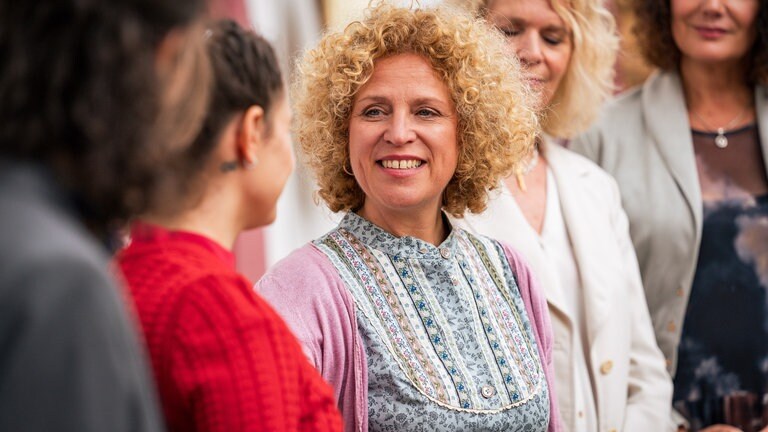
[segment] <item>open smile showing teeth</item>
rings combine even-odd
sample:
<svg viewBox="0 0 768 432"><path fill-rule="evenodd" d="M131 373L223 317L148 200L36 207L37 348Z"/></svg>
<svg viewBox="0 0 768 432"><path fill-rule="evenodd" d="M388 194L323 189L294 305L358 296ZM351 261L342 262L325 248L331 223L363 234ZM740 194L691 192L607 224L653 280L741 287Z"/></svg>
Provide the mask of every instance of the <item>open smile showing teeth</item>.
<svg viewBox="0 0 768 432"><path fill-rule="evenodd" d="M383 160L379 162L384 168L397 169L409 169L416 168L422 165L423 161L419 160Z"/></svg>

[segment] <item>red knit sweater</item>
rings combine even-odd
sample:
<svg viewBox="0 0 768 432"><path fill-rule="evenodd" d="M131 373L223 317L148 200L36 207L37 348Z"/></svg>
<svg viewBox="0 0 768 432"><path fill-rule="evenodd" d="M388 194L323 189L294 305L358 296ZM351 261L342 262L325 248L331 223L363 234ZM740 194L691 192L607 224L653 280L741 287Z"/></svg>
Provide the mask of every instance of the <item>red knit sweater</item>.
<svg viewBox="0 0 768 432"><path fill-rule="evenodd" d="M251 283L234 271L234 255L209 239L192 233L172 232L153 226L138 224L133 228L131 244L119 254L117 259L127 281L145 335L169 431L341 431L341 423L331 390L305 358L297 342L284 323L267 303L255 294Z"/></svg>

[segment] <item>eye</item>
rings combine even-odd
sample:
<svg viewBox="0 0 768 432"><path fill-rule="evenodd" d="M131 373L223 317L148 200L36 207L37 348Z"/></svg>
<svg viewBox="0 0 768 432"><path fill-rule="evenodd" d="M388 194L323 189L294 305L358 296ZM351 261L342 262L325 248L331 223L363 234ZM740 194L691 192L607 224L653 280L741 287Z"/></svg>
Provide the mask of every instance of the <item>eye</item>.
<svg viewBox="0 0 768 432"><path fill-rule="evenodd" d="M363 110L362 115L365 117L371 118L375 118L383 116L385 114L384 110L379 107L369 107Z"/></svg>
<svg viewBox="0 0 768 432"><path fill-rule="evenodd" d="M559 45L565 42L568 36L566 32L557 31L555 32L546 32L542 34L542 38L544 42L550 45L555 46Z"/></svg>
<svg viewBox="0 0 768 432"><path fill-rule="evenodd" d="M440 113L432 109L426 108L421 108L416 111L415 115L419 116L420 117L428 118L435 117L440 115Z"/></svg>
<svg viewBox="0 0 768 432"><path fill-rule="evenodd" d="M522 31L520 28L514 27L497 27L498 30L506 37L514 37L520 35Z"/></svg>
<svg viewBox="0 0 768 432"><path fill-rule="evenodd" d="M547 44L555 46L560 44L564 41L562 39L554 37L548 37L547 36L543 37L544 40Z"/></svg>

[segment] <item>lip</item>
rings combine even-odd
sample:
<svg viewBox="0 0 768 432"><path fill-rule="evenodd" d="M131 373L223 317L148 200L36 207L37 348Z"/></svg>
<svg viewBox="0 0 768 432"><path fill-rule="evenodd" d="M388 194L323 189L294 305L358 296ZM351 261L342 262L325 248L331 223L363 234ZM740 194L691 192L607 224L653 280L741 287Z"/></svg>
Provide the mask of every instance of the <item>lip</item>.
<svg viewBox="0 0 768 432"><path fill-rule="evenodd" d="M693 26L694 30L704 39L711 40L715 40L720 38L728 32L725 29L717 27L707 26Z"/></svg>
<svg viewBox="0 0 768 432"><path fill-rule="evenodd" d="M539 87L543 86L546 81L542 78L535 76L529 76L524 78L525 81L530 85L534 87Z"/></svg>
<svg viewBox="0 0 768 432"><path fill-rule="evenodd" d="M377 163L385 160L399 161L404 160L419 160L423 162L427 162L423 158L413 155L388 155L377 159Z"/></svg>

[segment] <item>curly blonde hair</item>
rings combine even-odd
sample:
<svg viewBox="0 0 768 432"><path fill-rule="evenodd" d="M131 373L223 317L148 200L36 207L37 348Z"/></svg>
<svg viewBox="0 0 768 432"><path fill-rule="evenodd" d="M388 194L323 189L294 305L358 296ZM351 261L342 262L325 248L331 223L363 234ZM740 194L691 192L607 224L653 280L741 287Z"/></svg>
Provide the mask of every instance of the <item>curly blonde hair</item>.
<svg viewBox="0 0 768 432"><path fill-rule="evenodd" d="M595 119L604 101L611 95L614 88L614 66L618 50L618 40L615 21L612 14L604 7L602 0L549 0L551 7L565 23L571 33L572 52L569 66L548 107L542 111L541 120L542 130L555 137L570 138L585 130ZM488 12L492 8L494 0L450 0L453 5L460 6L480 17L486 17Z"/></svg>
<svg viewBox="0 0 768 432"><path fill-rule="evenodd" d="M382 3L369 8L364 19L351 23L342 31L325 35L316 47L308 51L298 63L298 79L294 86L296 136L304 161L314 173L319 186L318 194L334 212L360 209L364 203L365 195L352 175L348 174L349 158L348 128L352 105L357 91L371 78L377 59L403 53L412 53L425 57L448 87L458 115L458 132L459 158L456 170L443 193L443 211L460 218L468 210L474 213L482 212L486 206L488 190L495 188L530 152L539 129L532 96L522 81L518 64L506 51L503 38L484 22L452 8L416 9L400 8Z"/></svg>

